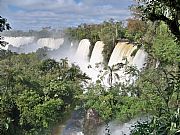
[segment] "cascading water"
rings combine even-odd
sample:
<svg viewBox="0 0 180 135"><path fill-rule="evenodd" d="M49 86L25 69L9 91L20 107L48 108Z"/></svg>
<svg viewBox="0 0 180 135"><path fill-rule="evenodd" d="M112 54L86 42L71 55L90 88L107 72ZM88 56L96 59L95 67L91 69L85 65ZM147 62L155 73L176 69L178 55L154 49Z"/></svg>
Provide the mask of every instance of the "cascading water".
<svg viewBox="0 0 180 135"><path fill-rule="evenodd" d="M72 58L72 62L74 62L78 64L82 71L86 73L88 76L92 77L91 75L91 71L88 69L89 59L88 57L90 45L91 45L89 40L88 39L84 39L80 41L76 52L74 58Z"/></svg>
<svg viewBox="0 0 180 135"><path fill-rule="evenodd" d="M96 42L91 55L90 61L90 65L93 66L97 63L102 63L103 61L103 57L102 53L104 45L105 44L101 41L98 41Z"/></svg>
<svg viewBox="0 0 180 135"><path fill-rule="evenodd" d="M96 70L91 69L87 69L88 65L90 65L94 68L96 63L98 63L103 62L103 58L102 53L104 45L102 41L97 41L93 49L91 57L89 62L88 54L89 54L90 41L88 39L84 39L82 40L81 40L77 48L75 44L76 43L69 43L69 47L65 48L66 50L66 54L61 57L61 55L59 55L58 59L60 58L64 58L64 56L68 57L70 56L74 56L71 60L71 62L75 62L80 66L81 70L94 79L93 77L98 74ZM131 56L132 52L136 49L136 46L133 46L133 45L126 42L119 42L115 47L112 53L109 61L108 66L110 66L114 65L118 63L125 63L124 57L125 59L126 57L129 65L137 66L139 70L144 67L145 61L146 61L147 53L140 49L138 50L135 56ZM59 39L47 38L43 38L36 41L34 51L38 48L43 47L45 46L50 48L52 50L54 49L59 50L57 49L64 51L63 47L61 48L62 43L63 45L64 39L60 38ZM15 47L20 48L29 46L35 42L33 37L5 37L5 41L9 42L11 44ZM75 130L77 131L75 135L81 134L82 135L82 128L81 126L79 130L77 126L76 123L74 128L73 126L74 126L71 122L71 120L70 119L69 124L66 125L62 134L66 135L67 128L77 129ZM120 133L120 126L122 127L122 125L116 125L112 125L112 135L122 134ZM103 135L104 127L102 127L99 131L98 135ZM124 68L117 72L119 73L117 74L123 75ZM74 54L71 50L73 48L77 51ZM77 118L76 121L81 122L82 117L81 119ZM71 132L71 131L72 130L68 129L68 133ZM59 135L62 133L59 133L55 135ZM126 129L122 129L121 127L122 131ZM74 118L73 116L73 120L74 122Z"/></svg>
<svg viewBox="0 0 180 135"><path fill-rule="evenodd" d="M37 40L36 42L34 37L4 37L4 40L14 47L16 47L16 50L20 50L20 53L25 53L36 51L38 48L45 47L45 46L51 49L57 49L63 44L64 40L63 38L56 38L58 39L50 38L41 38ZM108 66L110 66L114 65L118 63L123 63L125 62L124 58L127 58L128 63L135 66L140 70L143 67L146 60L147 54L147 53L140 49L139 49L134 57L131 57L131 53L136 49L136 46L131 45L133 44L129 44L126 42L119 42L115 47L112 53L109 61ZM97 41L92 52L92 54L89 62L88 54L89 54L90 41L87 39L82 39L79 44L78 47L74 47L74 43L71 43L69 50L72 48L76 49L77 48L75 55L73 58L72 62L77 62L80 66L85 65L87 66L90 65L94 67L96 63L98 63L103 62L103 58L102 54L103 48L104 45L102 41ZM7 46L2 49L8 49L8 44Z"/></svg>
<svg viewBox="0 0 180 135"><path fill-rule="evenodd" d="M38 46L34 45L34 37L4 37L4 41L8 43L10 43L3 49L7 50L8 49L12 51L12 52L23 53L27 53L34 52L32 51L37 49L37 47Z"/></svg>
<svg viewBox="0 0 180 135"><path fill-rule="evenodd" d="M14 46L15 47L20 47L21 45L25 45L30 44L34 42L34 37L4 37L4 41L5 41Z"/></svg>
<svg viewBox="0 0 180 135"><path fill-rule="evenodd" d="M127 60L130 64L132 61L131 53L137 48L135 47L131 44L129 44L126 42L121 42L117 44L114 49L112 53L109 61L108 66L110 66L114 65L118 63L124 63L125 61L124 57L125 58L127 58Z"/></svg>
<svg viewBox="0 0 180 135"><path fill-rule="evenodd" d="M75 57L76 58L79 60L83 61L88 62L88 56L89 52L90 42L88 39L84 39L80 41L78 48L76 52Z"/></svg>
<svg viewBox="0 0 180 135"><path fill-rule="evenodd" d="M9 44L5 46L7 47L2 48L1 46L1 48L6 50L8 49L12 51L12 52L23 53L29 53L34 52L38 49L43 47L47 47L52 50L54 49L58 49L60 46L61 45L63 44L64 40L63 38L56 38L58 39L50 38L41 38L37 40L39 41L36 41L34 37L4 37L4 41L8 42Z"/></svg>
<svg viewBox="0 0 180 135"><path fill-rule="evenodd" d="M147 56L148 54L144 51L140 49L139 49L136 54L134 58L133 59L133 65L137 67L138 70L140 70L144 67L146 66L144 65L146 61Z"/></svg>
<svg viewBox="0 0 180 135"><path fill-rule="evenodd" d="M133 56L132 58L131 54L136 48L136 46L133 46L133 45L126 42L121 42L117 44L114 49L111 56L109 61L108 66L113 67L111 66L118 64L116 63L121 63L125 64L125 63L129 65L133 65ZM126 83L127 81L128 78L129 80L129 75L125 74L125 70L126 69L122 68L117 71L114 71L119 75L120 79L121 80L116 80L116 78L113 78L113 83L117 81L119 81L123 83Z"/></svg>
<svg viewBox="0 0 180 135"><path fill-rule="evenodd" d="M101 41L97 41L95 44L95 45L92 52L89 64L91 67L90 69L89 67L90 76L92 79L94 81L98 79L98 74L101 72L98 70L102 70L102 68L103 68L101 63L103 63L103 57L102 53L104 45L105 44Z"/></svg>
<svg viewBox="0 0 180 135"><path fill-rule="evenodd" d="M55 38L40 38L39 40L38 38L37 44L38 46L43 47L47 47L51 49L58 49L60 46L61 45L63 44L64 40L63 38L53 39Z"/></svg>

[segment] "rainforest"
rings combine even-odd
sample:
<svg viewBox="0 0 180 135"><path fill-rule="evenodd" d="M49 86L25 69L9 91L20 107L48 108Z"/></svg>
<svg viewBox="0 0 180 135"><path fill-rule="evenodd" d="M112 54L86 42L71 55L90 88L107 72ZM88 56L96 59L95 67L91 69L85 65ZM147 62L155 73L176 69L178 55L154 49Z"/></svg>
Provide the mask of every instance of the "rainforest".
<svg viewBox="0 0 180 135"><path fill-rule="evenodd" d="M131 17L126 20L126 23L112 18L98 23L84 23L80 24L76 27L68 27L57 30L47 27L40 30L13 30L13 28L6 18L0 16L0 134L3 135L180 135L180 38L180 1L162 0L136 0L137 3L130 6L129 9L132 13Z"/></svg>

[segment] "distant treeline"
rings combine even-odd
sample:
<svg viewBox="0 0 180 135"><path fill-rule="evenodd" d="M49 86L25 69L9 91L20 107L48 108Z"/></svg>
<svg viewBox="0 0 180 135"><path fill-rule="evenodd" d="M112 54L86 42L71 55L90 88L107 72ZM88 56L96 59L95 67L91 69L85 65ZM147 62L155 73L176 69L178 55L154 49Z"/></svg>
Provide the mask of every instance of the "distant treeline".
<svg viewBox="0 0 180 135"><path fill-rule="evenodd" d="M37 31L38 30L32 30L26 31L18 30L4 31L1 36L11 36L16 37L29 36L33 36L37 39L42 38L57 38L64 37L68 38L69 41L79 41L83 39L88 39L91 43L89 54L89 58L91 57L92 51L96 42L100 40L101 42L102 40L105 45L103 51L104 62L107 63L109 60L112 52L114 48L118 41L124 41L134 42L138 43L141 38L146 32L148 25L144 22L139 19L129 19L128 18L126 26L122 21L113 20L115 19L111 19L98 24L88 24L84 23L79 25L76 27L69 27L62 30L58 29L51 29L51 27L46 27L41 30Z"/></svg>
<svg viewBox="0 0 180 135"><path fill-rule="evenodd" d="M64 30L56 29L51 29L51 27L44 27L46 28L42 28L41 30L31 30L27 31L19 30L15 30L5 31L2 33L0 34L3 36L19 37L26 36L33 36L37 38L37 39L42 38L57 38L62 37L64 36L63 31Z"/></svg>
<svg viewBox="0 0 180 135"><path fill-rule="evenodd" d="M91 53L96 42L99 40L103 41L105 45L103 51L104 62L106 63L108 62L112 52L114 48L118 41L124 41L135 42L137 43L138 41L144 34L146 32L147 24L139 19L128 19L127 21L127 25L124 25L122 21L117 21L113 19L112 19L103 22L99 24L85 24L87 23L82 24L77 27L72 27L65 29L65 31L64 32L67 38L68 36L70 41L74 40L78 40L79 41L86 38L87 39L89 39L91 43L89 54L89 58L92 53Z"/></svg>

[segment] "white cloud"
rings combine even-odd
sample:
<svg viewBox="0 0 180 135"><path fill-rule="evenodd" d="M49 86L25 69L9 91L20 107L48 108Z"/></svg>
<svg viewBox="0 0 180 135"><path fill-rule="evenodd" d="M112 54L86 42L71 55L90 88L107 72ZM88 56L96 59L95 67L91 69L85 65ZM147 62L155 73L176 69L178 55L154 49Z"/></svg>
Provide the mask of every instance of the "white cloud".
<svg viewBox="0 0 180 135"><path fill-rule="evenodd" d="M45 26L60 27L71 26L76 25L82 23L94 23L106 20L110 18L114 18L119 20L123 20L127 18L130 14L128 10L128 6L130 5L132 0L79 0L81 1L77 2L74 0L0 0L0 15L7 18L15 29L19 29L36 28L40 28Z"/></svg>

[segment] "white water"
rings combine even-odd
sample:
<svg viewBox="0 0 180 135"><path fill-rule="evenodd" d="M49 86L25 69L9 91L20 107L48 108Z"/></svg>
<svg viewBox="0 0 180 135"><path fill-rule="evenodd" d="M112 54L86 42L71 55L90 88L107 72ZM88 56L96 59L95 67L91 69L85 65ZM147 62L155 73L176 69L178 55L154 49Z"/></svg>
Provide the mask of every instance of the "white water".
<svg viewBox="0 0 180 135"><path fill-rule="evenodd" d="M25 45L30 44L34 42L34 37L4 37L4 41L5 41L14 46L15 47L20 47L21 45Z"/></svg>
<svg viewBox="0 0 180 135"><path fill-rule="evenodd" d="M95 44L95 45L92 52L89 64L91 68L87 69L89 70L88 73L94 82L98 79L98 75L99 75L101 70L103 69L103 64L102 66L103 61L103 57L102 53L104 45L105 44L101 41L97 41Z"/></svg>
<svg viewBox="0 0 180 135"><path fill-rule="evenodd" d="M38 49L40 48L47 47L52 50L55 49L57 49L63 44L64 40L63 38L56 38L58 39L50 38L41 38L37 40L39 41L36 41L34 37L4 37L4 41L10 43L4 47L1 47L1 48L6 50L8 49L14 52L21 53L29 53L34 52Z"/></svg>
<svg viewBox="0 0 180 135"><path fill-rule="evenodd" d="M138 70L140 70L144 67L146 66L144 65L146 61L147 56L148 54L144 51L140 49L139 49L136 54L134 58L133 59L133 65L137 67Z"/></svg>
<svg viewBox="0 0 180 135"><path fill-rule="evenodd" d="M95 68L95 64L98 63L103 62L103 58L102 53L104 45L102 41L97 41L93 49L91 57L89 62L88 54L89 54L90 41L87 39L82 39L79 43L79 45L75 45L78 43L74 42L75 43L71 42L69 46L71 47L67 48L65 49L67 50L57 51L55 55L58 57L52 56L55 58L59 59L59 57L71 57L71 62L76 62L81 68L81 69L94 79L97 79L97 75L99 71L94 70ZM64 39L62 38L56 38L58 39L50 38L41 38L36 41L34 37L4 37L4 41L8 42L10 44L5 47L1 47L1 48L6 49L10 49L13 51L20 53L26 53L35 52L38 48L47 47L51 49L51 50L55 50L59 48L64 43ZM126 42L119 42L115 47L111 55L108 65L109 67L118 63L125 63L125 59L123 58L127 58L129 65L137 66L138 70L141 70L144 66L147 57L147 53L140 49L139 49L134 57L131 57L131 53L136 49L136 46L131 45L133 44L129 44ZM91 65L93 69L87 69L88 65ZM120 73L118 74L123 75L124 70L118 72ZM73 53L76 52L75 54Z"/></svg>
<svg viewBox="0 0 180 135"><path fill-rule="evenodd" d="M130 56L132 52L137 48L131 44L129 44L126 42L121 42L117 44L114 49L111 55L108 65L110 66L114 65L118 63L125 63L125 58L127 58L127 61L130 63L128 64L132 63L132 59L134 59Z"/></svg>
<svg viewBox="0 0 180 135"><path fill-rule="evenodd" d="M102 53L104 45L105 44L101 41L97 41L95 44L95 46L94 46L90 60L90 64L91 66L95 66L96 63L102 63L103 61L103 57Z"/></svg>
<svg viewBox="0 0 180 135"><path fill-rule="evenodd" d="M84 39L80 41L78 48L75 54L75 58L74 61L78 63L81 69L82 70L93 79L97 79L98 71L94 70L94 66L96 63L103 62L102 51L103 51L103 47L104 45L102 41L97 41L93 49L90 61L88 61L88 56L90 43L88 39ZM144 67L144 62L145 64L147 54L142 50L138 50L138 51L134 57L130 55L136 48L136 46L134 46L125 42L121 42L123 43L118 43L114 49L109 62L108 65L111 66L118 63L125 63L124 57L125 58L127 58L129 65L133 65L138 67L138 69L140 69ZM132 127L131 127L136 121L137 123L137 119L134 119L129 122L121 124L113 122L110 123L110 127L111 135L120 135L129 134ZM105 126L103 126L99 128L98 133L97 135L104 135L105 133ZM83 133L82 132L78 132L73 135L83 135ZM124 69L118 72L120 75L124 75L123 74ZM87 66L90 64L93 68L88 69ZM126 76L125 79L126 79L130 76ZM70 45L73 46L73 44Z"/></svg>
<svg viewBox="0 0 180 135"><path fill-rule="evenodd" d="M136 124L138 122L136 121L141 122L145 121L150 120L150 116L144 116L142 117L136 118L129 121L130 122L123 123L119 123L114 121L109 123L110 134L113 135L129 135L131 130L134 128L132 126ZM105 133L105 128L107 128L103 125L104 126L99 127L97 135L105 135L106 131Z"/></svg>
<svg viewBox="0 0 180 135"><path fill-rule="evenodd" d="M37 45L41 47L47 47L51 49L58 49L60 46L61 45L63 44L64 40L63 38L53 39L55 38L41 38L37 41Z"/></svg>
<svg viewBox="0 0 180 135"><path fill-rule="evenodd" d="M102 53L104 45L102 41L97 41L95 45L94 46L90 60L90 62L88 56L89 52L90 42L88 39L84 39L80 41L78 45L77 46L77 42L72 42L68 44L69 48L60 48L63 43L64 43L64 39L62 38L55 39L53 38L41 38L36 41L34 37L5 37L5 41L10 43L11 45L4 47L4 50L8 48L13 51L19 53L26 53L35 52L38 48L47 47L51 50L56 50L52 52L50 52L50 56L58 60L62 58L68 57L72 63L73 62L74 62L79 65L82 71L86 73L92 78L93 82L99 78L97 77L100 73L99 71L103 69L102 65L99 65L99 68L96 68L96 63L101 63L103 62L103 58ZM140 69L144 67L145 60L146 62L147 53L145 53L142 49L138 50L135 56L131 58L131 54L136 48L136 46L131 45L133 44L129 44L126 42L119 42L115 47L111 55L108 65L109 67L118 63L125 63L125 57L129 63L129 65L137 66L138 70L142 70ZM125 78L120 80L122 81L120 82L125 82L129 76L125 75L124 74L124 69L122 69L117 72L121 78ZM88 65L91 65L92 68L88 68ZM105 81L105 84L107 84L107 81Z"/></svg>
<svg viewBox="0 0 180 135"><path fill-rule="evenodd" d="M130 44L127 42L119 42L115 47L113 51L109 61L108 66L113 67L111 66L118 64L116 63L120 63L127 64L128 66L132 65L133 66L137 66L139 70L140 69L142 68L144 63L145 63L145 58L146 57L141 57L142 54L144 56L143 53L145 51L141 50L137 51L140 52L134 56L136 57L131 56L132 53L137 47L132 44ZM120 78L120 80L118 80L115 78L113 78L113 83L117 82L118 81L122 83L127 83L127 81L132 82L130 83L134 82L134 78L129 75L130 74L125 74L125 68L121 68L121 69L118 70L120 71L113 72L118 74ZM142 62L138 63L136 59L141 59L141 61ZM140 63L141 63L143 64L140 65ZM135 60L133 59L136 58Z"/></svg>
<svg viewBox="0 0 180 135"><path fill-rule="evenodd" d="M88 54L89 54L90 41L88 39L84 39L80 41L76 52L74 58L72 58L72 62L73 62L77 63L82 71L86 73L89 77L94 78L93 73L94 71L93 70L88 68L89 62Z"/></svg>
<svg viewBox="0 0 180 135"><path fill-rule="evenodd" d="M75 57L77 60L78 63L78 60L86 62L88 62L88 56L89 52L90 42L88 39L84 39L80 41L78 48L76 52Z"/></svg>
<svg viewBox="0 0 180 135"><path fill-rule="evenodd" d="M102 41L97 41L92 52L92 54L90 60L90 62L88 56L89 52L90 42L88 39L84 39L82 40L81 40L77 48L74 43L70 43L68 50L62 50L64 53L62 58L62 55L55 54L59 57L56 59L64 58L64 56L69 57L71 57L71 62L76 62L80 67L83 72L87 73L91 78L96 79L99 72L94 70L93 68L87 69L88 65L92 65L92 68L95 64L103 61L102 53L103 47L104 45ZM142 68L143 68L146 61L147 53L146 53L142 50L141 49L137 51L136 55L133 57L131 57L131 53L137 48L131 44L129 44L126 42L119 42L115 47L111 55L108 65L111 66L118 63L125 63L124 57L125 59L126 57L130 65L138 66L137 67L140 71L141 69ZM45 38L40 39L36 42L34 42L34 37L15 37L17 38L11 37L7 37L4 39L15 47L20 48L18 47L23 48L23 45L27 49L23 51L28 51L28 46L31 51L36 51L37 49L38 48L46 46L52 49L59 49L59 47L63 44L64 40L65 39L59 38L61 39ZM112 123L111 129L112 135L121 135L121 131L125 132L126 130L129 126L128 124L120 125ZM97 135L103 135L104 127L103 126L100 130L99 128L99 134ZM124 68L117 73L121 76L123 76ZM69 48L72 48L77 49L74 54L74 52ZM126 79L130 76L126 76L125 79ZM83 132L79 132L80 135Z"/></svg>

